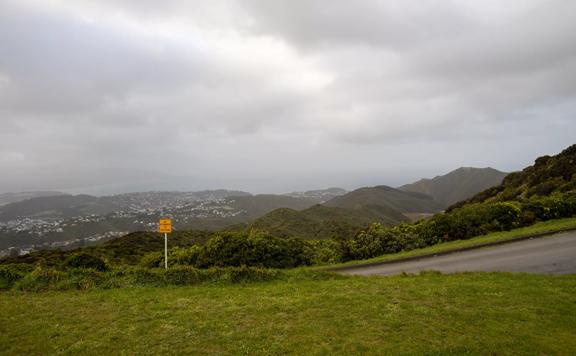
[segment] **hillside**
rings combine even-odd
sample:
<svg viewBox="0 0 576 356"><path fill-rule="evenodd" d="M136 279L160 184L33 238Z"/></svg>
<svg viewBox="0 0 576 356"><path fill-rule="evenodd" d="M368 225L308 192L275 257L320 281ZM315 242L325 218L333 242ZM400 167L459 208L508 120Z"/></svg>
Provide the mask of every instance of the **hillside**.
<svg viewBox="0 0 576 356"><path fill-rule="evenodd" d="M0 259L0 265L8 263L29 264L35 264L41 261L48 266L55 266L59 264L68 257L80 251L86 253L106 259L109 263L116 264L125 264L132 265L138 263L141 258L146 254L152 252L162 251L164 247L164 240L161 234L150 232L133 232L121 237L110 240L96 246L89 246L76 249L64 250L59 249L53 250L43 250L20 256L9 258ZM169 238L169 246L171 249L177 247L182 248L204 243L214 234L207 231L174 231Z"/></svg>
<svg viewBox="0 0 576 356"><path fill-rule="evenodd" d="M304 198L313 200L315 203L320 204L324 203L330 200L335 197L343 195L347 193L347 191L341 188L327 188L329 189L312 190L300 192L295 192L284 194L287 196L298 198Z"/></svg>
<svg viewBox="0 0 576 356"><path fill-rule="evenodd" d="M246 192L223 190L212 190L197 192L143 192L101 197L82 195L67 195L55 197L36 198L0 207L0 256L15 253L8 248L17 248L25 252L32 250L63 247L67 248L88 245L130 232L141 231L155 231L159 216L170 215L177 230L219 230L235 224L245 224L252 220L278 208L305 209L315 204L313 199L292 197L283 195L252 195Z"/></svg>
<svg viewBox="0 0 576 356"><path fill-rule="evenodd" d="M469 198L480 192L492 187L499 185L507 174L492 168L483 168L461 167L447 174L430 179L422 179L416 182L399 187L400 190L406 191L423 193L432 197L446 207L458 202Z"/></svg>
<svg viewBox="0 0 576 356"><path fill-rule="evenodd" d="M0 221L6 221L21 217L53 219L92 215L104 215L116 212L139 212L159 210L168 210L178 208L188 204L192 204L202 201L215 201L231 197L241 197L252 196L246 192L219 189L194 192L164 191L138 192L99 197L87 195L74 195L42 196L13 203L0 207Z"/></svg>
<svg viewBox="0 0 576 356"><path fill-rule="evenodd" d="M576 145L572 145L557 155L553 156L543 156L536 159L534 165L527 167L521 171L508 174L504 179L500 185L488 189L477 194L468 200L457 203L450 207L449 210L472 203L504 201L511 201L509 200L522 201L534 197L538 197L547 196L555 192L567 192L576 190Z"/></svg>
<svg viewBox="0 0 576 356"><path fill-rule="evenodd" d="M34 191L30 192L5 193L0 194L0 207L7 204L14 203L34 198L56 196L62 195L66 194L61 192L55 191Z"/></svg>
<svg viewBox="0 0 576 356"><path fill-rule="evenodd" d="M0 221L6 221L16 219L20 217L45 218L68 218L76 216L95 214L107 214L119 209L119 206L113 202L107 201L103 201L97 197L86 195L59 195L61 196L38 197L14 203L8 204L0 208Z"/></svg>
<svg viewBox="0 0 576 356"><path fill-rule="evenodd" d="M399 213L413 212L424 213L434 213L442 210L443 206L439 203L435 201L429 196L421 193L407 192L392 188L388 186L378 186L374 187L368 187L355 190L342 196L337 197L324 204L327 206L348 209L361 209L365 207L378 207L378 209L385 209Z"/></svg>
<svg viewBox="0 0 576 356"><path fill-rule="evenodd" d="M378 222L385 226L393 226L409 220L404 214L409 212L430 213L440 211L442 206L424 194L400 191L386 186L378 186L370 188L362 188L335 198L322 205L316 205L308 209L300 211L289 209L279 209L261 217L250 224L250 228L265 230L279 236L290 237L298 237L308 239L327 239L333 237L349 237L374 222Z"/></svg>
<svg viewBox="0 0 576 356"><path fill-rule="evenodd" d="M253 219L261 216L279 208L286 208L298 210L302 210L314 205L314 201L306 198L297 198L283 195L263 194L258 195L230 198L231 204L234 208L243 210L245 213L245 217L249 219Z"/></svg>
<svg viewBox="0 0 576 356"><path fill-rule="evenodd" d="M328 239L334 237L345 237L350 236L374 222L379 222L387 226L397 224L406 220L406 217L396 212L390 211L383 212L376 207L372 209L367 207L353 210L333 207L329 207L324 205L316 205L305 210L299 211L291 209L277 209L253 221L249 226L252 229L257 229L267 231L276 236L287 237L297 237L305 239Z"/></svg>

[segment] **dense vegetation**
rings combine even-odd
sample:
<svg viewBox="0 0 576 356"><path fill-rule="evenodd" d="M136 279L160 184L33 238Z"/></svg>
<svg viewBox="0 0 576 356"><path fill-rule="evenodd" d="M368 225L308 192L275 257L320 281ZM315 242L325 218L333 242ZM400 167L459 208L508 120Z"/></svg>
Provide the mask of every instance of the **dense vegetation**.
<svg viewBox="0 0 576 356"><path fill-rule="evenodd" d="M22 264L41 265L49 267L56 267L60 266L61 262L70 256L79 253L86 253L100 258L108 262L108 264L117 266L124 265L134 265L138 263L143 256L149 253L163 250L164 246L164 241L162 236L158 233L146 232L135 232L113 240L108 241L101 245L86 247L74 250L42 250L26 255L4 259L0 259L0 264ZM174 231L170 236L170 247L188 247L199 244L205 243L215 233L206 231Z"/></svg>

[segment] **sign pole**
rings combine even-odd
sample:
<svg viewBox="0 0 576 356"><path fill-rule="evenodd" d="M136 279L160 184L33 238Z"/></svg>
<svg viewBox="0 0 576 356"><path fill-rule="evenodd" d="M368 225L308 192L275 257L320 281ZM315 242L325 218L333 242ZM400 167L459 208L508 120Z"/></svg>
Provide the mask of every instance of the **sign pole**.
<svg viewBox="0 0 576 356"><path fill-rule="evenodd" d="M167 246L168 244L167 239L168 233L172 233L172 223L171 219L163 218L161 218L159 222L158 228L158 232L160 233L164 233L165 244L165 255L164 257L165 263L164 263L166 271L168 268L168 250Z"/></svg>
<svg viewBox="0 0 576 356"><path fill-rule="evenodd" d="M168 263L167 258L168 260L167 243L167 233L164 234L165 240L165 268L167 271L168 267Z"/></svg>

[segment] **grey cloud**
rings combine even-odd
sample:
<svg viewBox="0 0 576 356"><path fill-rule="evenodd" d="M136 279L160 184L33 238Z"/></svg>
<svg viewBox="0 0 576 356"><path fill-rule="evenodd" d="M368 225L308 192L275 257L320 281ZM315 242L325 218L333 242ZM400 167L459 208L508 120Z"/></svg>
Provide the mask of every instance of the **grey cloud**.
<svg viewBox="0 0 576 356"><path fill-rule="evenodd" d="M124 34L100 28L73 18L64 17L48 13L30 13L21 9L15 9L11 11L4 11L0 17L0 38L3 54L0 58L0 72L7 74L9 90L5 90L0 102L3 107L30 112L57 113L81 112L104 104L107 98L124 95L129 91L152 87L162 89L168 86L183 85L187 79L200 80L207 67L201 60L201 53L194 57L173 57L170 49L157 53L147 48L147 43Z"/></svg>
<svg viewBox="0 0 576 356"><path fill-rule="evenodd" d="M277 2L262 0L242 2L258 19L252 29L265 33L271 32L287 38L305 48L314 49L322 46L354 44L362 43L393 48L408 49L440 36L451 36L469 26L469 21L461 12L458 7L444 1L377 1L363 0L351 2L344 0L324 0Z"/></svg>
<svg viewBox="0 0 576 356"><path fill-rule="evenodd" d="M318 0L310 2L291 2L278 6L270 2L247 2L258 20L255 28L263 32L269 31L302 49L305 55L320 56L338 74L328 93L338 99L339 110L358 117L357 124L352 129L336 130L336 137L355 142L373 142L398 136L409 138L420 137L423 130L427 137L435 132L446 134L446 130L463 122L469 122L470 131L474 133L475 119L498 121L507 120L525 121L523 117L514 114L527 108L574 100L576 77L575 57L576 27L574 17L576 6L570 1L527 2L514 13L492 21L470 12L463 3L368 1L355 2ZM454 131L454 137L464 137L461 132ZM556 117L546 117L547 121L555 121Z"/></svg>
<svg viewBox="0 0 576 356"><path fill-rule="evenodd" d="M503 5L496 1L458 2L432 1L296 1L288 2L224 0L203 3L172 0L161 4L151 1L72 1L50 2L26 0L0 2L0 169L0 191L63 188L90 192L138 189L197 189L223 187L261 191L281 191L338 185L348 188L364 184L401 184L412 178L443 173L460 165L491 165L504 170L519 169L536 155L556 152L573 141L576 87L575 6L571 1L521 1Z"/></svg>

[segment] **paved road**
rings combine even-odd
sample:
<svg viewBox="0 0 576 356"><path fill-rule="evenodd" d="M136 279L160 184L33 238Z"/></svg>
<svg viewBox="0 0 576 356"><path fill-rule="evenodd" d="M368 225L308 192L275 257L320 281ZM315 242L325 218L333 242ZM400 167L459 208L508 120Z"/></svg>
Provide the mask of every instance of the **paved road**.
<svg viewBox="0 0 576 356"><path fill-rule="evenodd" d="M548 274L561 274L576 273L576 232L567 232L548 237L530 239L496 246L482 248L440 256L424 258L417 260L379 265L367 267L359 267L338 271L343 274L366 275L389 275L398 274L403 272L414 273L424 270L435 270L443 272L489 271L524 272Z"/></svg>

